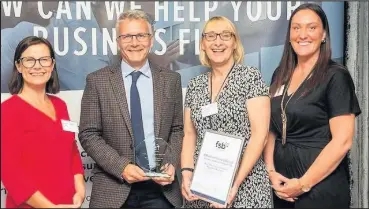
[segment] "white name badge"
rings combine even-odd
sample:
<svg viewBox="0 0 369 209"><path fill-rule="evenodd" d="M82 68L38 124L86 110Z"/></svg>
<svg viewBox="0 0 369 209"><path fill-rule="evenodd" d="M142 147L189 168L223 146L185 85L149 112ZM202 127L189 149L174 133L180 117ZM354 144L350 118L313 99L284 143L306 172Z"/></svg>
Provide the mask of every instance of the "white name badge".
<svg viewBox="0 0 369 209"><path fill-rule="evenodd" d="M61 119L63 120L61 120L62 126L64 131L75 132L73 133L78 133L79 129L78 131L78 127L77 122L75 122Z"/></svg>
<svg viewBox="0 0 369 209"><path fill-rule="evenodd" d="M211 115L216 114L218 113L218 109L216 101L215 103L210 103L212 104L206 105L201 107L202 111L202 116L203 118Z"/></svg>
<svg viewBox="0 0 369 209"><path fill-rule="evenodd" d="M276 92L273 97L281 96L283 93L285 86L286 85L282 85Z"/></svg>

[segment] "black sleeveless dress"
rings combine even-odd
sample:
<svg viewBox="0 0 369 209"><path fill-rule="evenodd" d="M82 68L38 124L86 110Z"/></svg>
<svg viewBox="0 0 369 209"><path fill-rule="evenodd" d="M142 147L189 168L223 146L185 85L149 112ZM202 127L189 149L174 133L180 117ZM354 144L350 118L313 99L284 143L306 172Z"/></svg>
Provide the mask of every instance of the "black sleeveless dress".
<svg viewBox="0 0 369 209"><path fill-rule="evenodd" d="M270 126L271 131L275 133L276 137L274 157L275 170L288 178L300 178L308 169L313 163L323 149L330 141L332 137L329 125L329 120L334 117L351 113L359 116L361 112L355 92L353 81L348 71L337 64L333 64L328 70L327 74L323 82L302 96L305 82L298 88L288 104L286 109L287 119L287 131L286 144L282 145L281 137L282 133L281 106L280 105L283 96L277 94L271 99L272 107L272 114ZM274 207L279 208L317 208L315 207L330 208L334 207L343 208L349 208L350 204L350 180L347 155L336 170L315 186L308 192L301 195L295 203L291 203L280 199L274 195ZM284 106L290 96L286 95L284 101Z"/></svg>

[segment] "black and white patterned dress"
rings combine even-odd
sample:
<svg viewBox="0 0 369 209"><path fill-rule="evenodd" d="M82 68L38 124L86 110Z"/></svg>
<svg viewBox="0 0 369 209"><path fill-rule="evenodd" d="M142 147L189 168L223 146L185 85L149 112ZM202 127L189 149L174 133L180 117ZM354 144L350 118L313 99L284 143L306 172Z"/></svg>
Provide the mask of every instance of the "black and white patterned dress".
<svg viewBox="0 0 369 209"><path fill-rule="evenodd" d="M246 100L258 96L268 96L268 88L264 82L258 69L251 67L240 65L235 65L224 85L223 90L219 93L217 102L218 104L218 113L207 117L203 118L201 112L201 107L210 104L209 79L209 73L205 73L195 77L189 81L184 106L191 109L191 119L197 131L197 145L195 150L194 161L196 162L201 147L201 143L206 129L210 129L246 138L245 148L250 138L250 123L246 107ZM272 200L271 189L265 165L263 160L259 159L250 173L240 187L232 207L239 208L270 208L272 205ZM186 201L185 208L209 208L209 203L200 200L190 202Z"/></svg>

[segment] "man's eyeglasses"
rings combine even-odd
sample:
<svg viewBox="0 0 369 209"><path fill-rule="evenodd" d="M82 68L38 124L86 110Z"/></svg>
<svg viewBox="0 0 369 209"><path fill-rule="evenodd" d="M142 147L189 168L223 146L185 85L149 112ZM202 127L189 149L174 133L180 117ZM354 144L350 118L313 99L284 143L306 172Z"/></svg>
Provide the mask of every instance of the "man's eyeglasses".
<svg viewBox="0 0 369 209"><path fill-rule="evenodd" d="M221 33L217 33L213 32L203 33L202 36L208 41L215 41L217 38L217 36L220 36L220 39L224 41L229 41L234 35L234 33L229 31L224 31Z"/></svg>
<svg viewBox="0 0 369 209"><path fill-rule="evenodd" d="M129 34L125 35L121 35L117 37L117 40L119 40L124 43L127 43L132 41L135 36L137 40L141 42L144 42L149 40L152 35L153 34L147 33L138 33L140 34L133 35Z"/></svg>
<svg viewBox="0 0 369 209"><path fill-rule="evenodd" d="M54 59L49 56L45 57L42 57L38 59L32 58L34 57L25 57L18 59L18 62L21 62L23 66L27 68L31 68L35 66L37 60L41 66L44 67L49 67L53 65Z"/></svg>

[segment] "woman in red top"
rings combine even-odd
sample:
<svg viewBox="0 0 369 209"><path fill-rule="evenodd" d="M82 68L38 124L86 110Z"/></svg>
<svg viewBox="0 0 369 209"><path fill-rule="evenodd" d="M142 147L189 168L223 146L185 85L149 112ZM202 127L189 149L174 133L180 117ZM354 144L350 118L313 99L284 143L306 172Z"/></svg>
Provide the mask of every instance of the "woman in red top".
<svg viewBox="0 0 369 209"><path fill-rule="evenodd" d="M1 104L1 179L8 192L6 202L6 208L25 208L29 207L40 208L65 207L72 208L81 206L85 196L85 185L83 175L84 171L75 139L75 133L73 132L77 125L69 121L68 111L65 102L55 96L48 95L60 92L53 48L47 40L39 37L32 36L26 38L19 43L15 51L13 75L9 83L9 89L12 96Z"/></svg>

